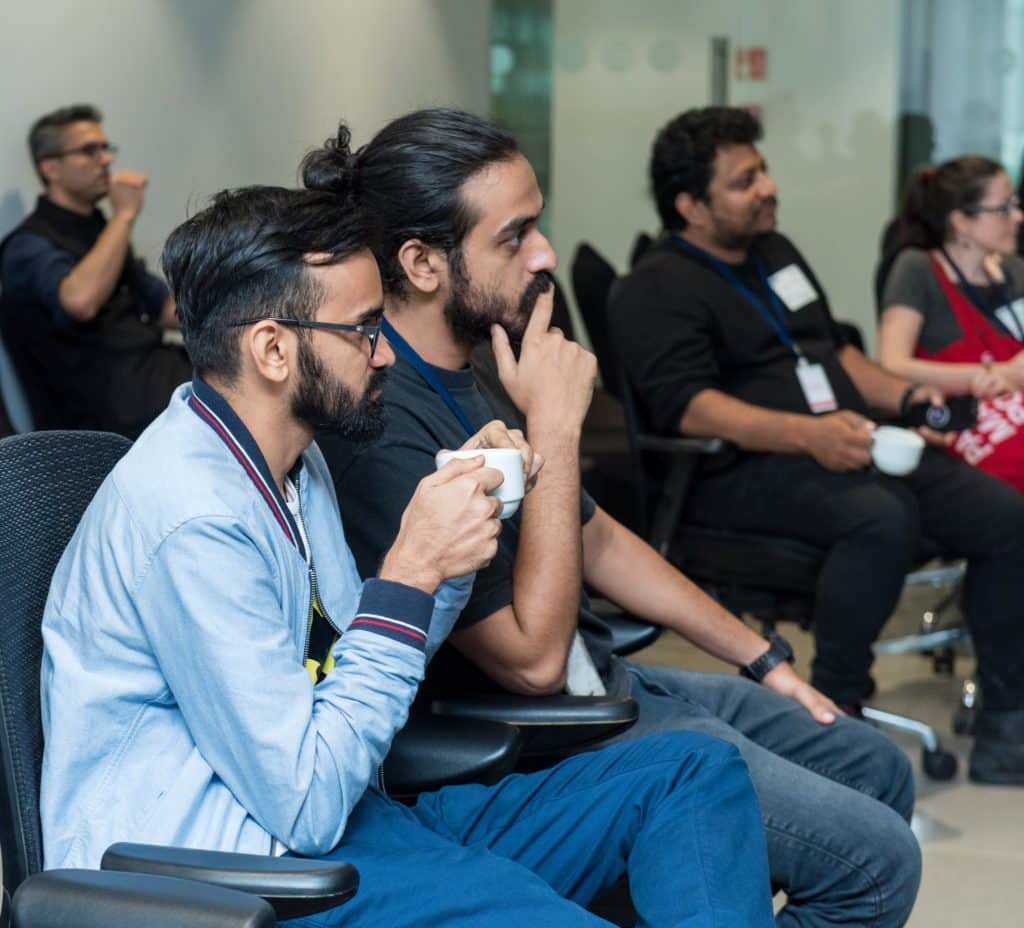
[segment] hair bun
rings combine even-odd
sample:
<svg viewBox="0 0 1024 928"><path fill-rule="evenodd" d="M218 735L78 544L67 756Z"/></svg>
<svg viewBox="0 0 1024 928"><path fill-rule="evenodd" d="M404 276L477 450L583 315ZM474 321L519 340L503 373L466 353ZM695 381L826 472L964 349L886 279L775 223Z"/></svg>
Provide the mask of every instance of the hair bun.
<svg viewBox="0 0 1024 928"><path fill-rule="evenodd" d="M343 122L334 137L327 140L322 147L309 152L301 162L300 173L303 185L308 189L328 192L341 196L347 196L352 193L354 182L357 157L350 149L351 133Z"/></svg>

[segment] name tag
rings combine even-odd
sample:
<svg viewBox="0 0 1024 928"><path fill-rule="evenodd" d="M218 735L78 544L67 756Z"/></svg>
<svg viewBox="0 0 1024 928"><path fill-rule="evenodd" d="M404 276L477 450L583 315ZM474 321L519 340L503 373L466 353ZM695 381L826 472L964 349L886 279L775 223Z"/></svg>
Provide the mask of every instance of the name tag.
<svg viewBox="0 0 1024 928"><path fill-rule="evenodd" d="M814 414L834 411L839 407L823 366L818 363L811 363L802 357L797 363L796 372L800 385L809 408Z"/></svg>
<svg viewBox="0 0 1024 928"><path fill-rule="evenodd" d="M1008 305L1004 305L996 310L995 314L1000 321L1018 341L1024 341L1024 298L1019 298Z"/></svg>
<svg viewBox="0 0 1024 928"><path fill-rule="evenodd" d="M818 300L818 293L799 266L794 263L768 276L768 282L772 289L792 313Z"/></svg>

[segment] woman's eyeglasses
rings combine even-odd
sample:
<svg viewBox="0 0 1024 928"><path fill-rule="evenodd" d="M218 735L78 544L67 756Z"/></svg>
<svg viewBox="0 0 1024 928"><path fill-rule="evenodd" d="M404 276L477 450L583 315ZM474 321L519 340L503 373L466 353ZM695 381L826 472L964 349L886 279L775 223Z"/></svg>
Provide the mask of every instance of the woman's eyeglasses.
<svg viewBox="0 0 1024 928"><path fill-rule="evenodd" d="M978 204L963 211L969 215L975 215L981 213L992 213L1001 215L1007 217L1020 208L1020 201L1017 196L1013 196L1003 204L993 205Z"/></svg>

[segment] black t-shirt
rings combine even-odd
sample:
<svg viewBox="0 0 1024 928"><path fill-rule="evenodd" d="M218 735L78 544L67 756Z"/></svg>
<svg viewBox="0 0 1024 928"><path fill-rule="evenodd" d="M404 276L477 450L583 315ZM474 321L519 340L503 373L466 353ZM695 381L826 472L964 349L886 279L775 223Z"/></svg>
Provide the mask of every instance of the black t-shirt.
<svg viewBox="0 0 1024 928"><path fill-rule="evenodd" d="M681 419L691 399L705 389L716 389L753 405L796 413L811 413L797 378L794 353L746 297L702 257L683 251L670 238L649 251L634 270L615 285L609 303L609 321L613 338L645 414L656 432L677 433ZM839 408L867 412L865 401L841 365L837 352L846 343L833 319L823 289L796 248L783 236L774 232L757 237L746 262L732 267L737 276L767 307L769 295L754 259L759 258L769 276L795 265L816 293L803 305L782 311L789 331L808 360L823 365Z"/></svg>
<svg viewBox="0 0 1024 928"><path fill-rule="evenodd" d="M386 430L380 441L359 446L331 434L317 437L332 474L348 540L362 577L375 575L383 556L394 541L404 511L420 480L435 470L434 456L441 448L460 448L469 435L443 401L406 361L399 357L389 376L383 395L388 419ZM522 510L504 522L497 556L475 578L472 594L455 628L464 629L484 619L513 602L513 570ZM432 696L492 688L496 685L445 644L431 663L423 689ZM432 367L475 429L499 417L481 391L471 369L455 371ZM597 668L610 692L625 692L625 680L620 680L611 663L610 635L605 624L591 612L582 590L579 626ZM584 525L594 515L595 503L585 492L581 492L581 521ZM508 423L521 428L521 422Z"/></svg>

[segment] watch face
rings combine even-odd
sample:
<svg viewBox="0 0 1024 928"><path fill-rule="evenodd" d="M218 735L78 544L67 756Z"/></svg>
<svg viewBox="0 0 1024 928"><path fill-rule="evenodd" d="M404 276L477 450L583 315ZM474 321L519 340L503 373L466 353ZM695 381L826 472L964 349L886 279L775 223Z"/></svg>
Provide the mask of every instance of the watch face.
<svg viewBox="0 0 1024 928"><path fill-rule="evenodd" d="M925 413L925 420L927 425L932 428L938 430L943 430L949 425L951 414L947 405L940 406L929 406Z"/></svg>

